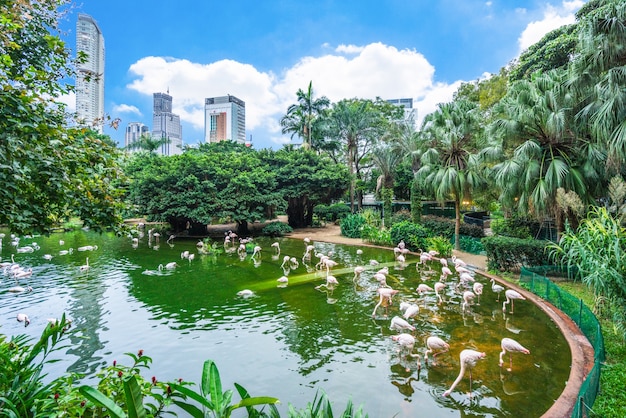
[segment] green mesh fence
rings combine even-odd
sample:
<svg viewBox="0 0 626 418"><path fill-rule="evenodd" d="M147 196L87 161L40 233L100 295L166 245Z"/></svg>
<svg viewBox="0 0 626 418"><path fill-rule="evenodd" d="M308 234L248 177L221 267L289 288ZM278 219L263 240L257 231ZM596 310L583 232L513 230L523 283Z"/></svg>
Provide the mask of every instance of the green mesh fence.
<svg viewBox="0 0 626 418"><path fill-rule="evenodd" d="M578 326L594 348L594 366L583 383L579 392L578 401L571 416L573 418L587 417L599 390L601 366L605 359L605 351L604 342L599 322L591 310L585 306L582 300L573 296L560 288L545 276L545 274L565 276L578 273L573 271L565 272L557 266L542 266L530 268L522 268L520 276L520 285L551 303L571 318Z"/></svg>

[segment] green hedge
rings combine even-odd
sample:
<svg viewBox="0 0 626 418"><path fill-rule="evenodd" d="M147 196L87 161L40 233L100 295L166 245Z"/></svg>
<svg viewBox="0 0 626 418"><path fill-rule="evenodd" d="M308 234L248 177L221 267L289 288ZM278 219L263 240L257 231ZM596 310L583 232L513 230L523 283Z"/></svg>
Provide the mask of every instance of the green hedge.
<svg viewBox="0 0 626 418"><path fill-rule="evenodd" d="M328 222L334 222L340 220L344 218L350 214L350 208L347 204L343 203L334 203L336 204L326 205L322 204L314 206L313 213L320 218Z"/></svg>
<svg viewBox="0 0 626 418"><path fill-rule="evenodd" d="M519 271L521 267L530 266L539 266L549 264L549 258L545 248L552 243L546 240L524 239L500 236L483 237L482 241L488 260L488 268L492 270L511 271Z"/></svg>
<svg viewBox="0 0 626 418"><path fill-rule="evenodd" d="M397 224L394 224L391 229L391 239L395 246L401 241L405 242L406 246L410 251L427 250L428 243L426 239L430 237L429 231L424 226L407 221L404 221Z"/></svg>

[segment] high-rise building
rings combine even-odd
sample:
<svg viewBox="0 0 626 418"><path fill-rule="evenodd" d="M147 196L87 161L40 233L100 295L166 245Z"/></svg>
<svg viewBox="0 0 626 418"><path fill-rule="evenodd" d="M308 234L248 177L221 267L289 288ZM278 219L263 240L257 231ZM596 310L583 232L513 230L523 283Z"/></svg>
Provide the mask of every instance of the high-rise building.
<svg viewBox="0 0 626 418"><path fill-rule="evenodd" d="M231 140L241 144L245 144L246 137L245 130L245 102L231 95L211 98L205 98L205 142L217 142L225 140Z"/></svg>
<svg viewBox="0 0 626 418"><path fill-rule="evenodd" d="M400 99L388 99L387 102L404 108L405 112L405 119L415 121L417 109L413 108L413 98L402 98Z"/></svg>
<svg viewBox="0 0 626 418"><path fill-rule="evenodd" d="M140 122L130 122L126 128L125 137L125 148L131 152L140 150L132 147L132 145L139 141L142 136L150 136L150 132L149 127Z"/></svg>
<svg viewBox="0 0 626 418"><path fill-rule="evenodd" d="M104 118L104 86L105 54L104 37L97 23L91 16L80 13L78 17L76 29L76 48L77 54L86 53L86 61L77 63L76 96L76 110L79 124L89 126L102 133Z"/></svg>
<svg viewBox="0 0 626 418"><path fill-rule="evenodd" d="M182 153L182 127L180 121L180 116L172 113L172 96L166 93L153 93L154 102L153 109L153 122L152 139L167 139L168 141L162 145L160 151L162 155L173 155Z"/></svg>

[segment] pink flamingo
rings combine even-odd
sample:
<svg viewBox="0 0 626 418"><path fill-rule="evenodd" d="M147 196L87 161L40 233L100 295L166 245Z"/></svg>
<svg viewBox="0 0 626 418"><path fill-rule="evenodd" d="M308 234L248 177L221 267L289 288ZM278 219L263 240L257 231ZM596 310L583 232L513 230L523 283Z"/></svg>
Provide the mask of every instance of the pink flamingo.
<svg viewBox="0 0 626 418"><path fill-rule="evenodd" d="M399 306L401 312L402 311L403 313L403 317L407 320L411 318L416 316L419 312L419 308L417 305L406 302L401 302Z"/></svg>
<svg viewBox="0 0 626 418"><path fill-rule="evenodd" d="M440 280L445 281L449 275L452 275L452 272L449 267L445 266L443 267L442 268L442 273L440 277Z"/></svg>
<svg viewBox="0 0 626 418"><path fill-rule="evenodd" d="M442 257L439 260L443 268L444 267L448 267L448 260L446 258Z"/></svg>
<svg viewBox="0 0 626 418"><path fill-rule="evenodd" d="M427 349L424 357L426 362L428 362L428 354L431 353L433 354L433 365L435 364L435 360L437 355L442 354L449 351L449 344L439 337L433 336L429 336L426 341Z"/></svg>
<svg viewBox="0 0 626 418"><path fill-rule="evenodd" d="M280 255L280 251L281 253L279 242L275 242L271 244L271 248L272 247L276 249L276 255Z"/></svg>
<svg viewBox="0 0 626 418"><path fill-rule="evenodd" d="M409 323L409 322L402 318L397 316L394 316L391 321L390 328L392 330L401 331L401 332L405 330L415 331L415 327Z"/></svg>
<svg viewBox="0 0 626 418"><path fill-rule="evenodd" d="M521 300L526 300L526 298L516 291L511 289L509 289L505 291L506 301L503 302L503 306L501 310L506 311L506 305L511 302L511 313L513 313L514 307L514 300L518 299Z"/></svg>
<svg viewBox="0 0 626 418"><path fill-rule="evenodd" d="M504 362L503 361L503 357L508 351L509 355L510 365L507 371L512 371L512 357L511 353L513 352L526 354L530 354L530 351L524 347L516 341L510 338L503 338L501 341L501 345L502 351L499 356L499 366L502 367Z"/></svg>
<svg viewBox="0 0 626 418"><path fill-rule="evenodd" d="M443 396L449 396L452 391L460 381L463 378L466 368L469 370L470 390L470 396L471 398L472 376L472 370L476 365L478 361L485 358L486 354L483 352L479 352L475 350L466 349L461 351L460 356L460 363L461 365L459 374L456 379L448 390L443 393Z"/></svg>
<svg viewBox="0 0 626 418"><path fill-rule="evenodd" d="M356 283L361 274L365 269L363 266L356 266L354 269L354 273L353 282Z"/></svg>
<svg viewBox="0 0 626 418"><path fill-rule="evenodd" d="M406 351L406 355L407 355L413 358L417 358L417 362L418 370L422 369L421 368L421 363L419 354L412 353L415 343L415 339L412 335L405 333L400 333L402 334L391 336L392 340L398 342L400 346L400 354L403 355ZM407 367L406 371L408 372L411 370Z"/></svg>
<svg viewBox="0 0 626 418"><path fill-rule="evenodd" d="M475 295L476 295L478 300L478 304L480 304L480 298L483 292L483 284L478 282L474 282L473 287L473 291Z"/></svg>
<svg viewBox="0 0 626 418"><path fill-rule="evenodd" d="M389 305L392 303L392 297L400 291L385 287L380 287L382 288L377 289L377 293L379 294L380 298L378 303L373 310L372 317L375 317L377 309L379 306L383 305L387 311Z"/></svg>
<svg viewBox="0 0 626 418"><path fill-rule="evenodd" d="M29 325L30 324L30 320L27 314L23 313L18 313L16 317L17 321L19 322L23 322L25 323L25 327Z"/></svg>
<svg viewBox="0 0 626 418"><path fill-rule="evenodd" d="M443 301L443 298L440 292L444 291L446 286L445 283L440 282L436 282L434 285L435 292L438 298L440 303L444 302Z"/></svg>
<svg viewBox="0 0 626 418"><path fill-rule="evenodd" d="M423 284L419 284L416 290L420 296L427 292L434 290L429 286L425 284L421 283Z"/></svg>
<svg viewBox="0 0 626 418"><path fill-rule="evenodd" d="M463 299L462 308L464 314L467 310L469 310L475 297L474 293L470 291L465 291L463 294Z"/></svg>
<svg viewBox="0 0 626 418"><path fill-rule="evenodd" d="M283 261L281 265L281 268L285 268L285 265L290 263L290 256L286 255L283 257Z"/></svg>

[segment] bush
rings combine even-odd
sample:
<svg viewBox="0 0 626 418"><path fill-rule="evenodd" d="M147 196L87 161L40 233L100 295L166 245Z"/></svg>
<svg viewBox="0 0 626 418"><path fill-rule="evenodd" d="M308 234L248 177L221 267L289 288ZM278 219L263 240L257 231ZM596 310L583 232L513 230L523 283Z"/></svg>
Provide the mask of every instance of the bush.
<svg viewBox="0 0 626 418"><path fill-rule="evenodd" d="M416 224L408 221L404 221L393 225L390 232L392 243L396 244L401 241L405 242L407 248L411 251L416 251L419 249L423 249L427 248L427 242L426 240L429 236L428 230L420 224Z"/></svg>
<svg viewBox="0 0 626 418"><path fill-rule="evenodd" d="M538 231L540 226L538 222L522 218L514 217L515 218L497 219L493 219L491 222L491 228L494 234L499 235L523 239L529 239L534 236L532 230Z"/></svg>
<svg viewBox="0 0 626 418"><path fill-rule="evenodd" d="M337 204L328 205L320 204L315 206L313 210L314 215L317 215L321 219L327 222L334 222L340 220L344 218L350 214L350 207L344 203L335 203Z"/></svg>
<svg viewBox="0 0 626 418"><path fill-rule="evenodd" d="M427 215L422 217L422 224L430 231L433 236L437 236L450 237L454 236L455 228L455 220L449 218ZM461 222L460 227L460 235L464 235L477 238L485 237L483 228L477 225Z"/></svg>
<svg viewBox="0 0 626 418"><path fill-rule="evenodd" d="M341 230L341 234L349 238L361 238L362 227L366 224L365 219L362 215L358 214L351 214L342 219L340 225Z"/></svg>
<svg viewBox="0 0 626 418"><path fill-rule="evenodd" d="M368 226L372 226L377 228L381 226L381 215L379 211L372 209L364 209L361 213L361 214L365 219L366 223Z"/></svg>
<svg viewBox="0 0 626 418"><path fill-rule="evenodd" d="M481 240L477 238L461 235L460 238L460 246L461 250L473 254L482 254L485 250L484 246Z"/></svg>
<svg viewBox="0 0 626 418"><path fill-rule="evenodd" d="M361 234L361 238L365 241L372 244L384 246L393 246L394 244L391 238L390 229L381 229L377 227L367 224L365 224L362 229Z"/></svg>
<svg viewBox="0 0 626 418"><path fill-rule="evenodd" d="M530 239L523 239L499 236L491 236L482 239L488 260L488 268L493 270L508 271L519 271L522 266L540 266L549 264L550 262L548 253L546 249L551 243L550 241Z"/></svg>
<svg viewBox="0 0 626 418"><path fill-rule="evenodd" d="M452 257L453 247L451 243L447 238L440 236L434 236L436 237L431 237L427 239L428 246L427 249L430 250L434 250L438 252L439 256L446 259Z"/></svg>
<svg viewBox="0 0 626 418"><path fill-rule="evenodd" d="M279 237L284 235L293 231L292 227L287 224L282 222L276 221L277 222L272 222L265 226L262 230L262 234L267 236L274 237Z"/></svg>
<svg viewBox="0 0 626 418"><path fill-rule="evenodd" d="M411 212L405 209L401 209L401 210L395 212L392 217L392 225L398 223L405 221L412 221L412 217Z"/></svg>

